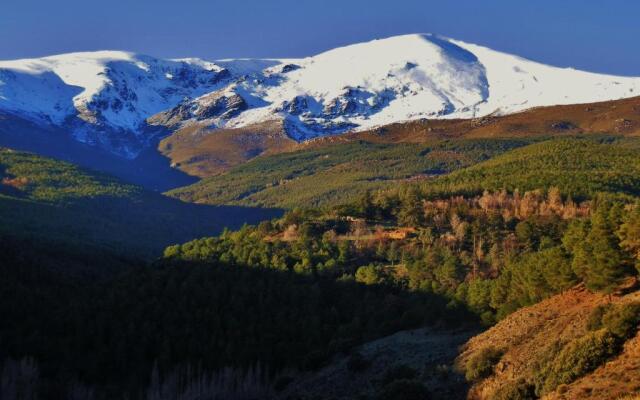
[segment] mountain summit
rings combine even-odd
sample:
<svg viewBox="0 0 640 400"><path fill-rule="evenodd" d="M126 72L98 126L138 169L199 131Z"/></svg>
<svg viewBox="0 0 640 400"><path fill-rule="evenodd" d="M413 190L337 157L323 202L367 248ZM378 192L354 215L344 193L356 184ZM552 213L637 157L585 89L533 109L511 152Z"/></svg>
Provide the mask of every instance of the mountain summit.
<svg viewBox="0 0 640 400"><path fill-rule="evenodd" d="M197 59L165 60L130 53L109 51L68 54L43 58L0 62L0 109L12 115L42 124L65 128L79 141L100 147L132 159L158 135L167 130L150 129L152 125L161 125L170 129L198 122L212 127L237 128L273 120L280 121L286 134L297 141L413 119L467 118L510 113L537 106L594 102L637 96L640 92L640 78L610 76L548 66L472 44L427 34L413 34L356 44L335 49L305 59L229 60L210 62Z"/></svg>

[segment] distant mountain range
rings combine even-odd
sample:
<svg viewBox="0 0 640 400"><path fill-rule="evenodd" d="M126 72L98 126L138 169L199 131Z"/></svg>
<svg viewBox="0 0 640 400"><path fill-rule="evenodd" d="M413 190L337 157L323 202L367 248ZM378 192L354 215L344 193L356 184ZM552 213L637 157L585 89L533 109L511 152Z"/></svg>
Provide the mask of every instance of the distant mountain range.
<svg viewBox="0 0 640 400"><path fill-rule="evenodd" d="M640 95L640 78L610 76L548 66L479 46L437 36L416 34L400 36L342 47L303 59L243 59L209 62L198 59L162 60L147 56L117 51L74 53L35 59L0 61L0 111L4 118L16 117L57 132L63 131L73 139L128 159L134 159L160 138L188 125L204 126L209 130L244 128L274 122L283 135L296 141L360 130L408 120L469 118L510 113L538 106L583 103L620 99Z"/></svg>

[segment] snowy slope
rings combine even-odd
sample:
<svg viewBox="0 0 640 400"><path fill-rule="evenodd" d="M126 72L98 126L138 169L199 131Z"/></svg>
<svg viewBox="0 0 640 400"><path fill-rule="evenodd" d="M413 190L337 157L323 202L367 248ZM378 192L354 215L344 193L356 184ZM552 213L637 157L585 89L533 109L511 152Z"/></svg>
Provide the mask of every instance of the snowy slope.
<svg viewBox="0 0 640 400"><path fill-rule="evenodd" d="M74 53L42 58L0 62L0 108L34 120L58 125L71 124L77 139L91 144L114 145L109 150L130 157L135 156L140 147L134 137L140 136L146 117L175 106L186 97L191 98L218 88L227 76L228 72L212 63L196 59L167 61L125 52L111 51ZM97 136L94 131L107 135L133 136L133 143L123 142L116 137L108 142ZM140 143L147 138L139 138Z"/></svg>
<svg viewBox="0 0 640 400"><path fill-rule="evenodd" d="M534 62L515 56L494 51L484 47L452 40L451 42L473 53L485 67L491 95L486 103L480 105L477 109L477 115L485 115L496 111L505 114L538 106L585 103L619 99L629 97L640 96L640 77L622 77L591 73L568 68L558 68Z"/></svg>
<svg viewBox="0 0 640 400"><path fill-rule="evenodd" d="M509 113L537 106L593 102L640 95L640 78L616 77L548 66L478 46L430 35L405 35L338 48L313 57L299 60L283 60L280 66L270 67L261 72L254 72L255 79L248 79L241 83L243 90L267 102L268 106L251 109L226 122L226 126L241 126L278 116L288 121L292 136L299 139L351 129L363 129L399 121L423 118L472 118L494 113ZM282 65L292 65L296 68L286 73L278 72ZM218 62L233 71L234 61ZM249 61L243 60L240 65L245 72Z"/></svg>
<svg viewBox="0 0 640 400"><path fill-rule="evenodd" d="M495 113L509 113L537 106L602 101L640 95L640 78L610 76L548 66L478 46L435 36L414 34L340 47L305 59L223 60L212 63L196 59L166 61L124 52L75 53L38 59L0 62L0 108L37 121L68 127L78 140L103 147L128 157L134 157L149 141L148 122L173 127L198 120L215 127L238 127L274 119L283 120L287 134L298 140L420 118L470 118Z"/></svg>

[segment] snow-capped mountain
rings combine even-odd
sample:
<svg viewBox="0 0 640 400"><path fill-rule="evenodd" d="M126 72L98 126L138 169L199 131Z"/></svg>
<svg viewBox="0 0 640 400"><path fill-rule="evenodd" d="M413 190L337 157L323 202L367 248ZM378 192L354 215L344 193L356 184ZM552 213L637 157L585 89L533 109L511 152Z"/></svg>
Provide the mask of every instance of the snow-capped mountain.
<svg viewBox="0 0 640 400"><path fill-rule="evenodd" d="M40 122L69 127L76 140L96 144L131 158L149 141L148 123L173 128L198 121L212 127L234 128L272 120L281 120L288 135L297 140L367 128L405 120L425 118L466 118L509 113L537 106L604 101L640 95L640 78L610 76L548 66L479 46L436 36L415 34L400 36L342 47L305 59L225 60L210 62L195 59L166 61L124 52L76 53L38 59L0 62L0 108Z"/></svg>
<svg viewBox="0 0 640 400"><path fill-rule="evenodd" d="M128 158L134 158L150 137L145 132L145 121L149 116L172 107L186 98L193 98L219 88L229 76L228 71L212 63L196 59L176 60L167 61L125 52L109 51L74 53L42 58L0 62L0 109L14 113L40 123L67 127L78 141L100 146Z"/></svg>

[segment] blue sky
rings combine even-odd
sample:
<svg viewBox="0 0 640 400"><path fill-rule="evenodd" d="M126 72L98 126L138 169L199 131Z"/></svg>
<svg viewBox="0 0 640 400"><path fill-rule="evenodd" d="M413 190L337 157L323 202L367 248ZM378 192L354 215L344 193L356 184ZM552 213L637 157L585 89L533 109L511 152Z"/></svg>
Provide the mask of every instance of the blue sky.
<svg viewBox="0 0 640 400"><path fill-rule="evenodd" d="M211 59L234 57L297 57L310 55L341 45L404 33L429 32L483 45L553 65L574 67L599 72L640 76L640 2L632 0L536 0L439 1L419 0L296 0L17 0L0 0L0 59L41 56L65 52L104 49L119 49L135 51L160 57L180 57L193 56Z"/></svg>

